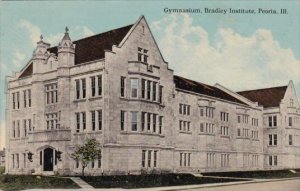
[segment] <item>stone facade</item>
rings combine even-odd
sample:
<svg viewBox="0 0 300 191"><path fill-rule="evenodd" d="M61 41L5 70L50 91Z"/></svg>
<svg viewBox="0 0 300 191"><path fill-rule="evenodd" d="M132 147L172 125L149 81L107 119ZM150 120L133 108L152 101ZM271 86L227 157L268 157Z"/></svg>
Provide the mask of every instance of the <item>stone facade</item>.
<svg viewBox="0 0 300 191"><path fill-rule="evenodd" d="M174 76L172 71L164 60L144 17L141 17L134 25L99 34L106 37L100 42L93 42L92 39L102 37L98 35L72 42L67 29L64 37L57 47L51 47L41 39L38 43L32 58L22 70L11 77L7 77L7 133L6 138L7 156L6 171L10 174L49 174L72 175L81 174L81 167L70 157L76 145L82 144L89 138L96 138L100 144L101 154L98 159L87 167L86 174L92 175L113 174L135 174L157 172L195 172L218 171L253 170L269 168L267 161L268 155L278 155L276 168L299 168L299 105L292 82L288 87L284 98L281 102L279 108L268 108L227 89L220 85L210 86L179 77ZM276 112L281 121L277 128L269 128L266 123L268 115ZM274 131L278 134L278 147L270 148L267 144L268 134ZM293 127L288 127L284 116L293 116ZM287 145L288 135L293 135L293 145ZM290 98L294 100L294 106L288 106ZM187 84L180 87L179 83ZM117 34L124 34L121 38ZM82 49L88 45L89 49ZM110 45L109 40L113 41Z"/></svg>

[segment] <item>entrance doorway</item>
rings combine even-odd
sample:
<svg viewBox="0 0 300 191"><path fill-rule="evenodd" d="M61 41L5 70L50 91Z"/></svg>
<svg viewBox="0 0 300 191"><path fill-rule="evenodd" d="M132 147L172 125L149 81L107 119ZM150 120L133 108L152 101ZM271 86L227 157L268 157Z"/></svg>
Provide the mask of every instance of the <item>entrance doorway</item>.
<svg viewBox="0 0 300 191"><path fill-rule="evenodd" d="M44 157L42 158L44 158L43 162L44 160L43 169L45 171L53 171L53 160L54 162L53 158L54 160L53 153L53 149L49 148L45 148L47 149L44 149Z"/></svg>

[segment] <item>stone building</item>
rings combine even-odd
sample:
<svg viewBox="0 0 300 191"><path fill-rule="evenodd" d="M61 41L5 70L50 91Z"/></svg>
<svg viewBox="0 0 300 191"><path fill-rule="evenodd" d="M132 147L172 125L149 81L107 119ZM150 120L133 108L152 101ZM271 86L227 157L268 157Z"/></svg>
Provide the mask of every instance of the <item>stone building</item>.
<svg viewBox="0 0 300 191"><path fill-rule="evenodd" d="M7 78L7 154L6 171L10 174L51 174L72 175L81 173L81 165L70 157L76 145L82 144L89 138L95 138L99 141L101 153L96 161L92 162L85 171L89 175L112 174L134 174L156 172L189 172L254 170L267 168L275 166L279 168L295 168L299 160L299 128L299 105L292 82L287 88L275 88L274 94L259 94L252 91L236 93L218 84L211 86L174 75L168 64L163 58L146 21L143 16L134 24L75 41L71 40L68 29L58 46L52 47L41 39L37 44L32 57L21 71ZM267 121L270 115L276 115L278 127L269 129ZM272 141L279 142L277 147L267 146L269 134L273 136ZM274 105L270 106L255 98L266 100L272 98ZM288 139L292 134L292 145L286 145ZM288 127L289 116L293 120L292 125ZM268 157L272 157L272 163L267 163ZM293 100L292 107L288 100ZM251 97L252 93L258 96ZM283 160L293 161L288 163Z"/></svg>

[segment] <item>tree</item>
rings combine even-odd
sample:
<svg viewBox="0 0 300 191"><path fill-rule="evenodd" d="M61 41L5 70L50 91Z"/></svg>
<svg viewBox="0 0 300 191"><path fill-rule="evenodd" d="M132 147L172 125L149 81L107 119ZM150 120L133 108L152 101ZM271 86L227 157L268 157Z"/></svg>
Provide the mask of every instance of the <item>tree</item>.
<svg viewBox="0 0 300 191"><path fill-rule="evenodd" d="M72 158L76 161L80 162L82 166L82 176L84 176L84 171L87 166L90 162L95 161L101 153L101 150L98 149L99 143L96 139L88 139L86 143L83 145L82 146L78 145L77 145L75 150L71 155Z"/></svg>

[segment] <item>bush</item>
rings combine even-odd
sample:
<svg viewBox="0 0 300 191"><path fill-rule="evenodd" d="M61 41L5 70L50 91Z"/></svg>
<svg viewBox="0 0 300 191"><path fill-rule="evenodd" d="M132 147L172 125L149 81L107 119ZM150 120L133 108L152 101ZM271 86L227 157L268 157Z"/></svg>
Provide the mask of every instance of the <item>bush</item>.
<svg viewBox="0 0 300 191"><path fill-rule="evenodd" d="M0 174L4 174L5 170L5 167L0 167Z"/></svg>

